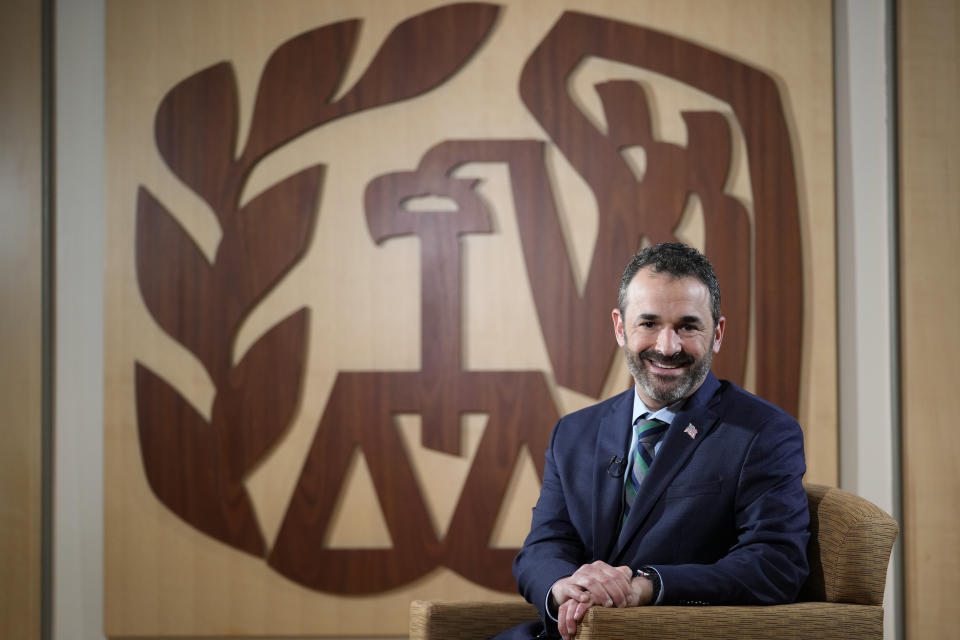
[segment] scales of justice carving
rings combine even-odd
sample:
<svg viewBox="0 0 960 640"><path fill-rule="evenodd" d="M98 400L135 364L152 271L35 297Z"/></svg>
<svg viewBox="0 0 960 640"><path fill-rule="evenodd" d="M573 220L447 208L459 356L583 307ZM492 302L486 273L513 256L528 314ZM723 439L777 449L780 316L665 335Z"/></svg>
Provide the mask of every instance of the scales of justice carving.
<svg viewBox="0 0 960 640"><path fill-rule="evenodd" d="M716 373L741 383L746 367L752 268L755 280L757 393L797 414L802 326L801 263L797 195L791 148L777 86L769 76L710 50L640 26L573 12L565 12L529 57L519 80L521 98L551 140L447 140L432 147L414 169L378 176L367 185L363 207L374 243L408 234L419 237L422 274L422 369L408 372L339 372L275 542L268 550L243 481L290 426L302 388L309 312L303 307L265 332L236 363L231 354L242 321L303 256L314 227L325 166L308 166L240 206L241 190L255 165L271 151L314 128L372 107L390 105L438 89L478 52L496 22L496 5L472 3L444 6L412 17L393 29L359 81L338 100L331 101L352 53L359 25L356 20L327 25L293 38L274 51L261 77L246 147L234 158L238 123L235 79L229 62L206 68L171 88L158 107L154 135L167 167L210 205L222 227L222 238L211 263L157 197L140 186L137 205L136 266L142 298L160 327L200 359L217 391L209 421L143 362L135 365L138 434L148 482L158 498L183 520L220 541L260 557L286 577L316 590L365 595L401 586L442 565L489 589L515 591L510 565L516 549L490 548L492 530L519 452L528 447L541 474L544 450L558 413L543 371L463 371L461 360L461 236L492 232L491 215L469 179L452 178L453 170L467 162L504 162L509 172L528 277L556 383L597 398L617 352L608 313L621 268L643 240L672 240L689 197L700 197L706 228L706 248L724 288L724 313L731 319ZM743 131L753 190L753 225L742 203L723 192L731 166L731 128L726 116L715 112L683 112L689 140L684 148L653 137L648 96L636 81L611 81L598 86L608 131L597 130L567 92L567 80L586 55L644 67L701 90L729 104ZM424 447L460 454L460 414L485 413L489 419L445 537L435 533L394 420L396 414L420 414ZM545 165L546 145L555 143L596 195L599 217L597 244L582 293L577 289ZM393 546L388 549L335 549L322 547L352 454L358 446L366 457ZM458 204L455 212L408 211L403 203L425 194L446 197ZM621 157L621 149L640 145L647 155L647 169L640 180Z"/></svg>

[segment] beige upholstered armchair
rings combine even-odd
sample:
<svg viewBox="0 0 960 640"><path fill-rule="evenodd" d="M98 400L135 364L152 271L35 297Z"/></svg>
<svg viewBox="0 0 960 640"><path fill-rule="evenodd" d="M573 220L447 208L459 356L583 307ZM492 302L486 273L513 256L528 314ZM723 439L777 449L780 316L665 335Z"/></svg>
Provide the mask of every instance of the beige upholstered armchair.
<svg viewBox="0 0 960 640"><path fill-rule="evenodd" d="M865 499L839 489L809 483L806 487L811 515L811 539L807 550L811 572L797 603L773 606L646 607L621 609L595 607L590 609L581 624L576 637L580 639L635 640L646 638L696 639L773 638L781 639L882 638L883 616L882 601L890 552L898 531L897 521ZM459 640L484 639L512 626L538 617L532 605L521 602L436 602L414 601L410 608L410 639L415 640Z"/></svg>

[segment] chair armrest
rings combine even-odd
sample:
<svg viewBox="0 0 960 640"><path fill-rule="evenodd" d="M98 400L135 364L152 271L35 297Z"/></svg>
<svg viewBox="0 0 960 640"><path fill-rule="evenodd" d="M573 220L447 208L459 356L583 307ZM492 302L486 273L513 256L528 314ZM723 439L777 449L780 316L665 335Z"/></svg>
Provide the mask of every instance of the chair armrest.
<svg viewBox="0 0 960 640"><path fill-rule="evenodd" d="M694 607L668 606L640 607L623 609L596 607L590 608L578 628L576 640L661 640L666 637L675 640L734 640L754 638L789 638L793 640L856 639L883 639L883 608L878 606L815 602L806 602L785 605L763 606L716 606Z"/></svg>
<svg viewBox="0 0 960 640"><path fill-rule="evenodd" d="M808 550L811 575L801 592L799 600L821 601L873 605L882 605L887 569L892 546L898 534L898 523L891 516L869 501L854 494L835 488L809 483L806 487L810 509L812 535Z"/></svg>
<svg viewBox="0 0 960 640"><path fill-rule="evenodd" d="M523 601L495 602L448 602L415 600L411 603L409 613L409 640L485 640L498 633L521 623L538 619L538 613L535 607Z"/></svg>

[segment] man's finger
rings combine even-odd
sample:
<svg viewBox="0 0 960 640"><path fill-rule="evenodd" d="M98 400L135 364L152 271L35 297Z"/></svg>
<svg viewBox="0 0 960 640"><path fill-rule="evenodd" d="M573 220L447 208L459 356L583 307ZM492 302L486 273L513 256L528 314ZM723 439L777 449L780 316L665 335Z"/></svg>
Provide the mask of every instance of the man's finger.
<svg viewBox="0 0 960 640"><path fill-rule="evenodd" d="M576 620L574 616L576 609L581 604L573 600L569 600L562 605L558 611L558 629L565 640L570 640L576 634Z"/></svg>
<svg viewBox="0 0 960 640"><path fill-rule="evenodd" d="M591 601L602 606L610 607L614 606L621 607L626 605L627 597L630 592L630 581L623 570L611 566L601 561L597 561L589 565L584 565L571 576L572 581L591 594Z"/></svg>
<svg viewBox="0 0 960 640"><path fill-rule="evenodd" d="M569 577L560 580L555 583L551 590L552 597L557 606L561 605L568 600L571 599L581 602L590 601L590 594L585 591L571 579L573 577Z"/></svg>
<svg viewBox="0 0 960 640"><path fill-rule="evenodd" d="M579 603L575 608L573 617L576 623L580 622L587 611L591 607L590 603Z"/></svg>

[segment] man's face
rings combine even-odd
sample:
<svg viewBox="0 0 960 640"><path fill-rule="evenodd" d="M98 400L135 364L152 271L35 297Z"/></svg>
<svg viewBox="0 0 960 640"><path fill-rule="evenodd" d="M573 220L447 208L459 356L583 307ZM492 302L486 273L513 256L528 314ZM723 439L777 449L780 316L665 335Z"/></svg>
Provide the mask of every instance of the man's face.
<svg viewBox="0 0 960 640"><path fill-rule="evenodd" d="M709 371L714 353L719 352L726 318L721 317L714 328L709 293L706 286L694 277L675 277L669 274L654 272L651 266L638 271L628 287L624 314L617 308L612 313L617 342L623 348L628 368L636 383L639 396L650 410L656 410L687 397L698 389Z"/></svg>

